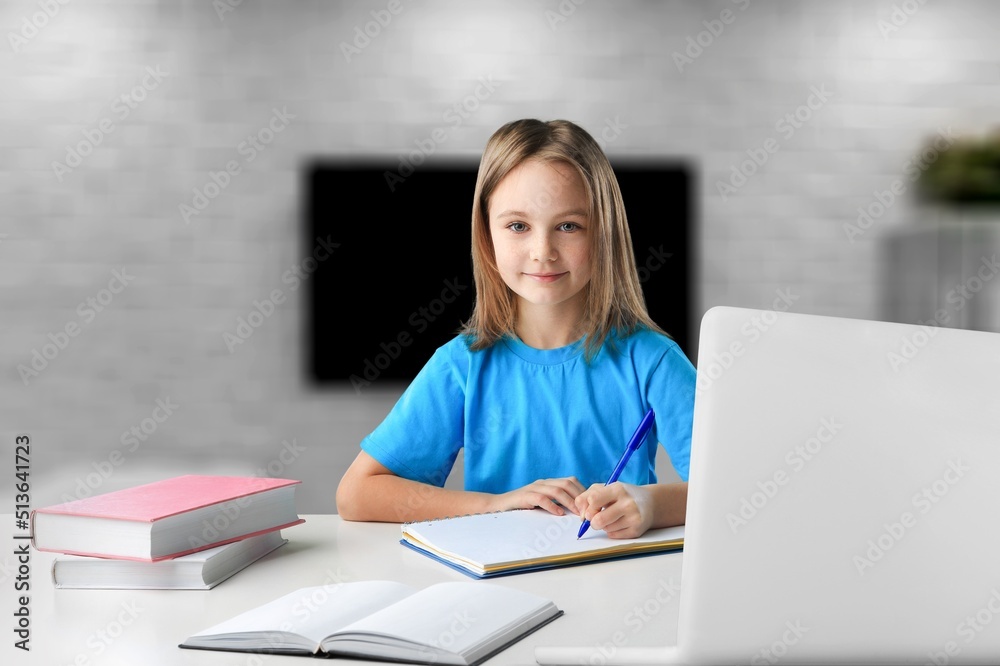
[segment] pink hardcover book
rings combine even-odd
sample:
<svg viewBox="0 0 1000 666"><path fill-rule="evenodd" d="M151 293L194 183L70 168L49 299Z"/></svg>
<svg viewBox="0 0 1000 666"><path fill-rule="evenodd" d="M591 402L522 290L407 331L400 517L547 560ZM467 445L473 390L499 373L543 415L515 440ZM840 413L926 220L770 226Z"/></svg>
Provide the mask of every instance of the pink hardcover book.
<svg viewBox="0 0 1000 666"><path fill-rule="evenodd" d="M207 549L255 535L286 528L305 522L296 512L294 501L295 487L302 481L273 478L196 475L185 475L34 510L31 515L33 545L37 550L78 555L146 561L159 561Z"/></svg>

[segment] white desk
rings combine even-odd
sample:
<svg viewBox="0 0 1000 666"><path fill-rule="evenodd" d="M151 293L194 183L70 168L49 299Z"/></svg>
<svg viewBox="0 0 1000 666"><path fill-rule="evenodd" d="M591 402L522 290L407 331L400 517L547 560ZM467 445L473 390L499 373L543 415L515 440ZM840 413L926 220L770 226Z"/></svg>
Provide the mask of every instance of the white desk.
<svg viewBox="0 0 1000 666"><path fill-rule="evenodd" d="M128 665L137 666L192 664L211 666L297 665L312 663L303 657L179 649L177 645L189 635L246 610L301 587L353 580L390 579L422 587L436 582L473 579L399 544L400 525L345 522L335 515L304 515L305 523L282 532L290 542L209 591L165 590L148 591L53 589L50 571L54 555L31 550L31 653L16 649L12 613L19 593L14 590L17 565L11 547L3 549L0 564L5 564L4 597L3 664L50 666ZM504 585L550 597L566 614L487 661L483 666L535 665L534 648L541 645L605 646L609 652L621 646L651 646L675 643L682 552L657 555L506 576L477 582Z"/></svg>

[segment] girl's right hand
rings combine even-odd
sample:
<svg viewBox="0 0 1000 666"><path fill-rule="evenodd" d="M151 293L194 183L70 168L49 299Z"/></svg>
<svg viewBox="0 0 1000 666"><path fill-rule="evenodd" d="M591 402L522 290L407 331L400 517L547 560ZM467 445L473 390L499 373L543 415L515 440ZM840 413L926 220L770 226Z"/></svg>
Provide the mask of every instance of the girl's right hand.
<svg viewBox="0 0 1000 666"><path fill-rule="evenodd" d="M578 514L575 504L575 498L586 490L576 477L566 477L566 478L544 479L538 480L524 487L502 494L496 495L493 510L498 511L518 509L529 509L538 507L556 515L565 515L567 511L574 514Z"/></svg>

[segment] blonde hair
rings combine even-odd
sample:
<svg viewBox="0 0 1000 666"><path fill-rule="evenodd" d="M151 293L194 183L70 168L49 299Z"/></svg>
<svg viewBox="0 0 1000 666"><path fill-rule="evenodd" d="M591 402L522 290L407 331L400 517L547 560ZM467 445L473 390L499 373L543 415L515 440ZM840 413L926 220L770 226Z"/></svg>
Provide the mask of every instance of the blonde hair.
<svg viewBox="0 0 1000 666"><path fill-rule="evenodd" d="M586 337L585 358L591 360L612 332L624 336L642 327L666 334L648 315L638 276L626 215L616 176L605 154L590 134L572 121L521 119L502 125L488 140L479 165L472 212L472 258L476 297L473 312L460 331L472 338L470 349L477 350L487 348L503 337L515 335L516 301L512 292L503 280L497 266L489 223L490 198L500 182L512 170L528 159L561 162L575 168L583 181L590 204L592 277L588 285L583 326Z"/></svg>

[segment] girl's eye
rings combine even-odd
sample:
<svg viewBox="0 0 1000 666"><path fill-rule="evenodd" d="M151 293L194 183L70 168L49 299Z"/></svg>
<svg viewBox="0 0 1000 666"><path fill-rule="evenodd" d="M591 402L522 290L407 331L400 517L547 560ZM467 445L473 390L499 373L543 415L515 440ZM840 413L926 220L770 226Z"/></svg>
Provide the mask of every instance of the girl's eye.
<svg viewBox="0 0 1000 666"><path fill-rule="evenodd" d="M578 230L580 228L579 225L573 222L565 222L559 225L559 230L563 231L567 231L569 232Z"/></svg>
<svg viewBox="0 0 1000 666"><path fill-rule="evenodd" d="M521 233L527 230L527 226L522 222L512 222L506 226L507 228L516 233Z"/></svg>

